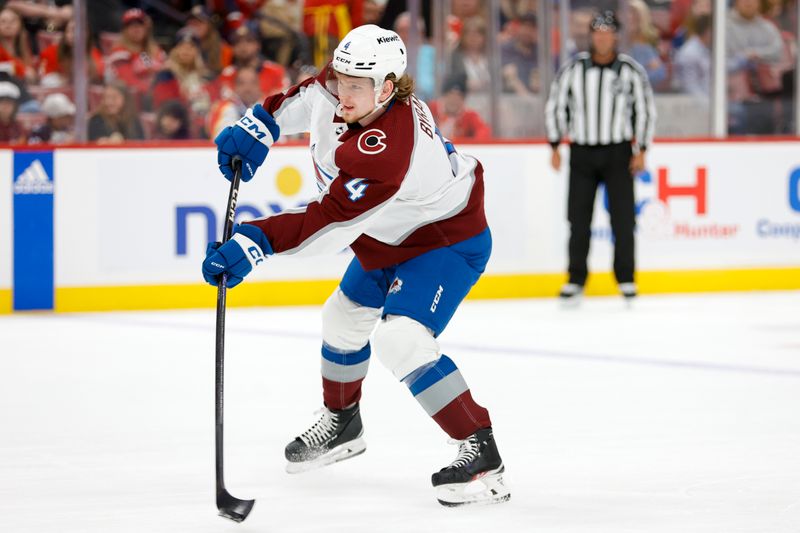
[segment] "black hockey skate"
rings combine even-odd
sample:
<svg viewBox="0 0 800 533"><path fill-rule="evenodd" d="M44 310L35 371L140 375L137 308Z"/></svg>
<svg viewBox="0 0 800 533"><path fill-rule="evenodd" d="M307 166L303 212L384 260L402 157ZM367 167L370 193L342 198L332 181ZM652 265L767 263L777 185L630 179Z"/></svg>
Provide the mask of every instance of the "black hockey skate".
<svg viewBox="0 0 800 533"><path fill-rule="evenodd" d="M453 463L432 475L432 483L436 490L438 500L442 505L452 507L470 504L492 504L510 500L510 493L503 480L504 467L496 446L491 427L479 431L462 441L452 441L459 444L458 454Z"/></svg>
<svg viewBox="0 0 800 533"><path fill-rule="evenodd" d="M321 418L307 430L286 446L285 455L288 462L285 470L289 473L299 473L315 469L359 455L365 451L366 445L363 436L363 428L358 404L347 409L336 411L324 407L320 410Z"/></svg>

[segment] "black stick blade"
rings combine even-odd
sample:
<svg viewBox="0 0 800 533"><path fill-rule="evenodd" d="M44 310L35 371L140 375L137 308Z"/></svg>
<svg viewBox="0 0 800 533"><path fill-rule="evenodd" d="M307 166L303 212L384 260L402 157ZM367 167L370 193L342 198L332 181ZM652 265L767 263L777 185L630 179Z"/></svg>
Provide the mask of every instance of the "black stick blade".
<svg viewBox="0 0 800 533"><path fill-rule="evenodd" d="M255 500L241 500L232 496L227 490L223 490L217 493L217 507L219 511L219 516L227 518L238 523L246 519L253 507Z"/></svg>

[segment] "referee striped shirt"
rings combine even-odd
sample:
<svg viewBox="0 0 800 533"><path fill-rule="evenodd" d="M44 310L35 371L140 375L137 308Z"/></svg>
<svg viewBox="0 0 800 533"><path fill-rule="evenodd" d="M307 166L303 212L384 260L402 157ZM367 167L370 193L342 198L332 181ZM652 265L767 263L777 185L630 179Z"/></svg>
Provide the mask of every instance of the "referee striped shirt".
<svg viewBox="0 0 800 533"><path fill-rule="evenodd" d="M635 142L639 150L644 150L652 143L656 114L652 91L645 69L629 56L620 53L612 63L605 65L594 64L588 51L579 54L562 68L552 85L545 109L546 127L548 139L553 146L557 146L564 136L568 136L573 144L593 146L615 144L627 141Z"/></svg>

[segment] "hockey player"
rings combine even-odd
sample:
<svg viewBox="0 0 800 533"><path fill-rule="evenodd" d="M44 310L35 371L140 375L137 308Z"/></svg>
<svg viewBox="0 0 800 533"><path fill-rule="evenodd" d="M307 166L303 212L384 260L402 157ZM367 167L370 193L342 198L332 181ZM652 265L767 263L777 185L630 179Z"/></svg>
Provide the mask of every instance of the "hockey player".
<svg viewBox="0 0 800 533"><path fill-rule="evenodd" d="M322 73L248 110L238 123L222 131L216 139L220 171L230 180L232 157L242 157L244 181L251 179L278 135L308 132L320 195L306 206L238 225L227 244L210 244L203 266L204 278L214 286L224 271L232 288L269 255L335 254L350 245L355 254L338 288L323 306L322 380L324 405L318 421L286 446L287 472L297 473L350 458L366 451L358 402L372 352L409 390L430 416L460 446L455 461L431 476L439 502L448 506L506 501L511 496L502 479L504 468L495 443L488 411L476 402L454 361L440 352L437 339L468 292L483 272L491 251L491 237L484 214L482 166L475 158L458 153L450 142L439 135L428 107L413 94L413 80L405 73L407 54L399 35L370 24L351 30L336 49L331 63Z"/></svg>

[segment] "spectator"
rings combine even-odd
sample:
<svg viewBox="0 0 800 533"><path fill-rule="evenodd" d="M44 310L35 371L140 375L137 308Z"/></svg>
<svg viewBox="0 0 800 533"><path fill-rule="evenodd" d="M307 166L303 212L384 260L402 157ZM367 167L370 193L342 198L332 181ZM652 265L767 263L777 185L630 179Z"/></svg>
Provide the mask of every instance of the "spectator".
<svg viewBox="0 0 800 533"><path fill-rule="evenodd" d="M139 9L128 9L123 16L123 27L120 41L114 48L108 58L108 64L110 68L110 80L115 81L120 81L130 88L137 96L146 94L150 91L155 75L162 67L166 60L166 55L153 38L151 23L148 16Z"/></svg>
<svg viewBox="0 0 800 533"><path fill-rule="evenodd" d="M222 129L233 124L252 106L266 98L261 89L261 85L258 70L250 66L240 67L236 72L232 89L227 89L222 93L226 96L214 104L208 115L206 128L212 139L216 137Z"/></svg>
<svg viewBox="0 0 800 533"><path fill-rule="evenodd" d="M124 0L128 3L134 3L148 6L147 13L153 29L153 36L156 41L163 46L167 46L173 40L176 33L188 24L186 13L190 15L193 5L202 4L210 8L214 7L214 18L226 8L227 0L213 1L213 2L193 0L160 0L156 2L143 2L139 0ZM159 5L168 5L171 9L162 11L155 6ZM220 14L220 19L224 16Z"/></svg>
<svg viewBox="0 0 800 533"><path fill-rule="evenodd" d="M759 14L760 0L736 0L727 20L727 56L729 76L729 124L731 133L741 134L745 133L766 134L774 131L773 103L769 99L781 91L781 79L777 68L783 57L784 49L779 30Z"/></svg>
<svg viewBox="0 0 800 533"><path fill-rule="evenodd" d="M416 62L416 73L411 73L415 79L415 94L426 102L434 97L436 88L436 77L435 73L436 59L436 48L428 43L425 37L426 33L425 21L420 16L417 27L418 35L418 48ZM393 29L405 43L409 43L409 35L412 30L411 25L412 20L409 12L403 12L396 18Z"/></svg>
<svg viewBox="0 0 800 533"><path fill-rule="evenodd" d="M363 0L304 0L302 31L313 41L313 60L316 67L321 68L327 63L339 41L353 28L362 25L362 8Z"/></svg>
<svg viewBox="0 0 800 533"><path fill-rule="evenodd" d="M187 25L195 34L199 38L202 55L206 66L212 75L216 76L227 66L231 64L232 58L232 51L230 46L222 40L219 32L213 25L210 17L203 5L195 5L191 10Z"/></svg>
<svg viewBox="0 0 800 533"><path fill-rule="evenodd" d="M782 90L776 96L776 111L777 133L791 134L795 131L794 124L795 113L794 108L794 96L796 81L796 72L798 45L796 30L797 26L797 0L767 0L767 5L765 9L765 18L774 24L778 29L784 44L783 60L777 66L777 71L781 77Z"/></svg>
<svg viewBox="0 0 800 533"><path fill-rule="evenodd" d="M491 128L484 122L476 111L465 106L466 80L453 77L444 83L442 96L429 104L430 109L441 133L444 137L454 139L462 138L477 139L491 139Z"/></svg>
<svg viewBox="0 0 800 533"><path fill-rule="evenodd" d="M765 5L763 12L766 19L772 21L778 28L780 32L794 35L797 30L797 0L765 0Z"/></svg>
<svg viewBox="0 0 800 533"><path fill-rule="evenodd" d="M154 138L160 140L186 140L192 138L191 131L191 125L188 111L185 105L179 100L168 100L161 104L156 115Z"/></svg>
<svg viewBox="0 0 800 533"><path fill-rule="evenodd" d="M16 77L4 70L0 69L0 83L4 82L8 82L15 86L19 92L20 95L18 99L19 113L38 113L41 111L39 103L28 91L24 82L24 81Z"/></svg>
<svg viewBox="0 0 800 533"><path fill-rule="evenodd" d="M258 36L249 25L242 25L230 36L233 44L233 61L231 65L225 68L219 78L219 82L224 86L232 87L238 68L249 67L255 69L258 73L262 92L265 97L280 93L289 83L285 69L279 64L265 59L261 54L261 48Z"/></svg>
<svg viewBox="0 0 800 533"><path fill-rule="evenodd" d="M241 20L252 20L260 8L266 4L273 3L269 0L225 0L225 10L230 13L237 13Z"/></svg>
<svg viewBox="0 0 800 533"><path fill-rule="evenodd" d="M479 17L473 17L464 21L460 39L457 47L451 55L451 67L452 77L466 77L466 88L468 93L486 92L490 89L491 75L488 65L487 50L487 29L484 20Z"/></svg>
<svg viewBox="0 0 800 533"><path fill-rule="evenodd" d="M667 77L667 71L655 46L659 38L658 33L653 24L649 8L643 0L628 0L629 9L627 10L628 36L630 43L629 53L647 72L649 81L656 91L665 84Z"/></svg>
<svg viewBox="0 0 800 533"><path fill-rule="evenodd" d="M671 45L673 49L677 49L683 46L690 36L698 34L696 26L697 19L702 16L712 16L712 4L711 0L674 0L670 7L670 12L669 27L666 31L666 36L671 39Z"/></svg>
<svg viewBox="0 0 800 533"><path fill-rule="evenodd" d="M308 64L312 62L310 42L308 37L301 31L301 22L303 14L302 2L269 2L262 6L257 14L257 32L261 42L262 53L269 59L278 63L288 69L293 69L298 65Z"/></svg>
<svg viewBox="0 0 800 533"><path fill-rule="evenodd" d="M39 66L40 84L49 87L60 87L72 85L73 71L72 64L73 54L75 21L70 21L67 25L61 41L46 48L41 52ZM101 52L87 39L85 47L88 66L90 83L102 84L104 77L104 64Z"/></svg>
<svg viewBox="0 0 800 533"><path fill-rule="evenodd" d="M591 38L589 29L594 16L594 10L590 8L572 9L569 15L569 34L567 35L566 46L567 52L569 57L573 57L580 52L589 50Z"/></svg>
<svg viewBox="0 0 800 533"><path fill-rule="evenodd" d="M483 16L484 12L484 0L453 0L451 3L451 11L454 16L462 20L465 20L469 18ZM520 3L518 0L514 3Z"/></svg>
<svg viewBox="0 0 800 533"><path fill-rule="evenodd" d="M95 141L101 144L118 144L130 140L141 140L145 138L142 126L136 114L131 95L123 84L112 83L105 86L99 110L90 117L88 128L88 137L90 141Z"/></svg>
<svg viewBox="0 0 800 533"><path fill-rule="evenodd" d="M190 29L186 28L176 34L175 42L165 66L156 76L153 84L152 97L153 108L158 109L166 100L179 100L185 104L195 116L204 115L210 107L211 94L208 84L210 78L201 54L199 39Z"/></svg>
<svg viewBox="0 0 800 533"><path fill-rule="evenodd" d="M365 0L363 4L362 24L370 24L379 25L384 12L385 4L384 2L380 2L376 0Z"/></svg>
<svg viewBox="0 0 800 533"><path fill-rule="evenodd" d="M36 144L40 143L51 144L67 144L75 142L75 130L74 125L76 108L72 101L65 95L61 93L52 93L45 98L42 107L42 111L47 117L47 122L33 130L28 139L28 144Z"/></svg>
<svg viewBox="0 0 800 533"><path fill-rule="evenodd" d="M538 39L537 18L534 13L527 13L520 16L516 22L517 28L510 40L502 44L500 52L505 91L523 95L539 91L538 64Z"/></svg>
<svg viewBox="0 0 800 533"><path fill-rule="evenodd" d="M6 7L0 9L0 67L17 77L32 83L36 81L36 73L33 67L34 62L28 35L23 26L21 16L13 10Z"/></svg>
<svg viewBox="0 0 800 533"><path fill-rule="evenodd" d="M4 7L14 10L21 17L26 19L28 31L34 31L37 29L49 29L49 31L63 28L73 17L73 10L72 5L63 1L54 2L50 1L38 3L34 1L26 0L9 0ZM29 23L34 21L34 25Z"/></svg>
<svg viewBox="0 0 800 533"><path fill-rule="evenodd" d="M19 88L11 82L4 81L0 83L0 142L7 144L24 144L26 141L26 134L22 126L17 119L17 114L19 106L20 92Z"/></svg>
<svg viewBox="0 0 800 533"><path fill-rule="evenodd" d="M695 34L691 36L685 44L676 53L674 62L675 64L677 84L680 91L705 99L709 99L711 83L711 48L712 36L711 17L703 14L694 21Z"/></svg>

